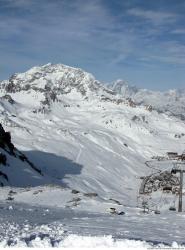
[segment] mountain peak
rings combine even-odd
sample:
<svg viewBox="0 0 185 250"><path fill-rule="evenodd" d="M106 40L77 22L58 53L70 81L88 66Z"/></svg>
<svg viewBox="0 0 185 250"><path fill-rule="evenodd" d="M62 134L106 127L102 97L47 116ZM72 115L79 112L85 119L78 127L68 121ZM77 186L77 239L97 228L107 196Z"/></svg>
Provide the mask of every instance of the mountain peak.
<svg viewBox="0 0 185 250"><path fill-rule="evenodd" d="M129 84L125 81L121 80L118 80L109 84L109 88L116 92L119 95L123 98L130 98L138 105L153 106L151 107L159 112L166 112L170 115L173 115L185 120L185 94L184 96L185 90L181 89L183 90L172 89L165 92L156 91L152 91L147 89L140 89L134 86L129 86Z"/></svg>
<svg viewBox="0 0 185 250"><path fill-rule="evenodd" d="M61 64L53 64L49 63L42 66L36 66L30 69L24 73L15 74L10 77L8 81L3 81L0 87L5 88L6 92L13 93L23 91L27 91L31 89L37 91L44 92L49 89L56 90L63 93L68 93L74 88L75 88L84 93L89 88L93 89L93 85L98 84L92 74L86 72L81 69L68 66Z"/></svg>
<svg viewBox="0 0 185 250"><path fill-rule="evenodd" d="M1 84L2 93L4 90L4 94L16 94L17 99L17 94L22 92L28 96L28 99L32 98L32 102L31 100L30 103L33 107L33 103L37 103L37 108L38 106L40 111L40 104L42 109L44 105L49 107L52 101L64 102L64 95L68 95L69 99L72 98L73 100L76 98L82 100L92 100L96 99L104 101L112 101L113 97L115 93L95 79L93 75L79 68L72 67L62 64L53 64L49 63L41 66L36 66L30 69L24 73L20 73L12 75L7 81L3 81ZM19 97L18 100L22 102L22 98Z"/></svg>
<svg viewBox="0 0 185 250"><path fill-rule="evenodd" d="M127 81L121 80L123 79L119 79L113 82L108 85L109 87L110 88L117 93L121 95L125 98L130 98L135 94L136 94L138 90L137 87L133 86L130 86Z"/></svg>
<svg viewBox="0 0 185 250"><path fill-rule="evenodd" d="M57 101L64 102L64 95L68 95L69 99L88 100L95 100L118 103L123 103L128 104L126 100L130 100L137 105L151 106L156 110L160 112L165 112L185 119L185 99L184 95L185 91L171 90L164 92L156 91L152 91L145 89L140 89L135 86L130 86L127 81L119 79L109 84L105 85L101 84L93 75L79 68L72 67L62 64L55 64L50 63L40 66L36 66L23 73L14 74L7 80L0 83L1 92L5 95L23 92L25 93L30 101L29 105L39 107L39 111L41 104L41 109L46 105L50 106L52 101ZM20 94L19 97L12 96L15 101L22 102L22 98ZM25 105L27 100L23 101Z"/></svg>

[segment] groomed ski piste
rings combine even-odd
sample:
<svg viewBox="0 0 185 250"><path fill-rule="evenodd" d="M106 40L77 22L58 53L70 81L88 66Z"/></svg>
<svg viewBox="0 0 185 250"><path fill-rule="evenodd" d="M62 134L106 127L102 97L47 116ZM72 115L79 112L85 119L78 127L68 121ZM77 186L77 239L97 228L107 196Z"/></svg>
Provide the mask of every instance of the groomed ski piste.
<svg viewBox="0 0 185 250"><path fill-rule="evenodd" d="M81 70L62 65L49 64L39 67L34 67L25 73L13 75L9 80L1 82L0 114L0 122L5 130L11 132L11 139L15 148L13 153L6 148L0 147L1 154L6 155L6 164L0 164L0 170L4 175L0 176L1 185L0 192L0 247L31 247L127 247L139 248L162 247L179 247L185 245L185 233L184 222L185 218L184 205L182 214L169 210L170 205L178 206L178 199L174 195L157 192L146 197L151 205L149 213L144 213L141 204L138 199L141 182L140 177L150 175L153 170L146 166L145 162L159 155L165 156L167 152L177 152L181 155L185 148L185 129L183 117L183 101L181 95L177 106L181 106L181 116L173 114L170 109L163 111L157 107L149 107L150 103L139 104L96 81L92 75ZM173 91L171 104L174 111L178 98ZM160 214L155 213L156 204Z"/></svg>

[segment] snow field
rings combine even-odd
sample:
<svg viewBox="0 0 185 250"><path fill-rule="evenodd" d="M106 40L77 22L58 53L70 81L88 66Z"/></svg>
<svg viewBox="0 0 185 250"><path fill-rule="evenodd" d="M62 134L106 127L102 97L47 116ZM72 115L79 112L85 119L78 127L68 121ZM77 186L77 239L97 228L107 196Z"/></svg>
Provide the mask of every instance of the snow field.
<svg viewBox="0 0 185 250"><path fill-rule="evenodd" d="M162 244L156 244L156 245L142 241L130 240L126 239L118 240L113 239L111 235L109 236L98 237L86 236L70 235L61 240L62 241L53 242L53 240L48 237L44 237L44 238L38 236L33 239L27 240L16 239L12 242L4 240L0 242L0 247L3 248L7 247L20 248L30 247L35 248L49 248L53 247L56 248L79 249L85 248L96 249L130 249L155 249L168 248L166 249L173 248L181 248L184 246L179 245L175 242L173 242L171 246L169 246Z"/></svg>

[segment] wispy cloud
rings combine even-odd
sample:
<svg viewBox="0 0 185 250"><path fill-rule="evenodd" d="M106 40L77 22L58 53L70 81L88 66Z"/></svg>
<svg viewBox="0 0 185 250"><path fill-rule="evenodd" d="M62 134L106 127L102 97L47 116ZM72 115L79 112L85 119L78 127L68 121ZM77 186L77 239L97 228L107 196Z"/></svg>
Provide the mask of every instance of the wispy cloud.
<svg viewBox="0 0 185 250"><path fill-rule="evenodd" d="M127 11L128 14L133 16L145 19L151 22L155 25L157 25L169 23L174 22L176 20L177 16L176 14L168 12L163 12L150 10L146 10L137 8L132 8Z"/></svg>
<svg viewBox="0 0 185 250"><path fill-rule="evenodd" d="M175 29L170 32L173 34L185 35L185 28L177 28L179 29Z"/></svg>
<svg viewBox="0 0 185 250"><path fill-rule="evenodd" d="M45 3L44 8L41 10L39 3L36 7L37 11L26 16L0 17L0 24L1 36L0 40L6 39L10 42L14 39L19 39L23 46L19 46L16 42L14 50L19 53L22 50L37 50L43 53L42 50L58 49L60 54L62 51L64 58L70 50L75 55L79 55L81 52L81 56L78 60L83 56L87 56L91 57L91 60L97 60L97 58L102 61L107 61L109 55L111 55L110 61L113 53L119 54L122 51L129 51L130 45L129 45L131 38L117 29L119 25L116 19L100 1L89 1L85 2L78 0L73 2L66 1L62 1L61 4L51 3L50 1ZM2 43L4 47L10 46L8 44ZM92 55L96 52L96 58ZM21 6L22 1L18 2Z"/></svg>
<svg viewBox="0 0 185 250"><path fill-rule="evenodd" d="M3 6L3 8L28 8L34 5L34 1L36 0L1 0L0 3L1 6Z"/></svg>
<svg viewBox="0 0 185 250"><path fill-rule="evenodd" d="M13 72L22 70L35 64L40 64L50 62L59 62L83 68L90 71L102 79L111 79L115 77L123 77L127 69L139 69L144 71L151 66L157 68L163 64L178 65L185 64L183 57L184 40L177 40L177 34L183 36L184 29L181 25L177 25L179 18L178 13L171 10L162 11L158 11L148 8L143 8L132 5L130 3L119 9L113 9L115 3L109 0L97 0L89 1L77 0L73 1L65 0L0 0L0 51L1 55L0 70L0 75L6 75L6 69Z"/></svg>

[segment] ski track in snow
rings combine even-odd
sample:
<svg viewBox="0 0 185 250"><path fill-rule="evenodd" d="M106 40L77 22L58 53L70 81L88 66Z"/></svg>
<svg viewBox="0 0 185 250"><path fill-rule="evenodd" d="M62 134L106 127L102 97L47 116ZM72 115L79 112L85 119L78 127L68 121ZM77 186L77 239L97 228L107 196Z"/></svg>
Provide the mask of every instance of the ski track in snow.
<svg viewBox="0 0 185 250"><path fill-rule="evenodd" d="M79 163L80 158L82 151L82 149L80 147L78 154L76 158L76 162Z"/></svg>

